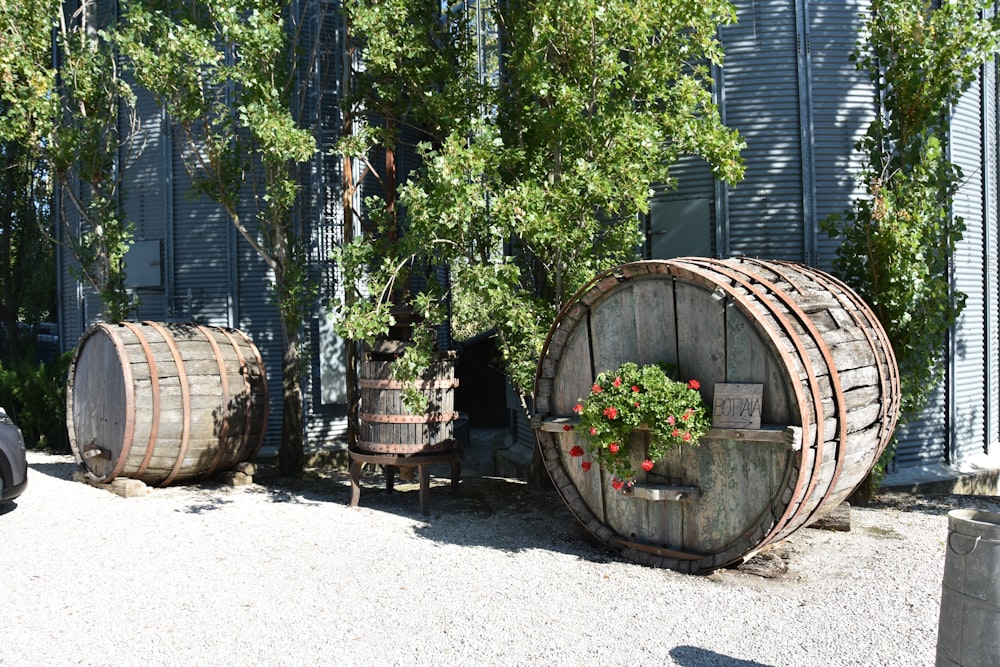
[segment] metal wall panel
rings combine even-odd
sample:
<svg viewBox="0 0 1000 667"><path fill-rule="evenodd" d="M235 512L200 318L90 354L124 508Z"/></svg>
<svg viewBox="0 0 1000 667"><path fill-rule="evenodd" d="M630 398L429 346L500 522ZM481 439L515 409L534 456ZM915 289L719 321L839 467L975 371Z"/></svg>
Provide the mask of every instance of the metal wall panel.
<svg viewBox="0 0 1000 667"><path fill-rule="evenodd" d="M729 192L727 209L728 231L728 254L734 256L744 254L774 259L802 260L804 256L804 229L802 155L799 97L800 86L797 57L797 26L794 0L761 0L737 5L739 23L721 30L725 50L725 115L727 124L738 129L748 144L743 154L746 167L745 180Z"/></svg>
<svg viewBox="0 0 1000 667"><path fill-rule="evenodd" d="M953 273L954 287L967 295L966 306L954 330L952 347L951 386L952 414L950 451L954 461L985 450L986 366L984 267L986 263L984 241L983 184L982 83L977 81L963 97L953 113L951 132L951 160L963 169L963 178L954 200L954 216L963 218L966 228L955 252Z"/></svg>
<svg viewBox="0 0 1000 667"><path fill-rule="evenodd" d="M238 256L240 295L239 304L240 318L236 326L248 334L261 353L267 376L270 401L270 410L264 446L277 446L280 442L283 411L283 367L282 363L283 355L281 325L276 306L272 305L271 273L257 254L246 242L239 244Z"/></svg>
<svg viewBox="0 0 1000 667"><path fill-rule="evenodd" d="M985 290L984 313L987 381L986 385L985 430L985 444L988 452L993 453L1000 451L1000 348L1000 275L998 271L998 256L1000 252L1000 214L998 208L1000 181L1000 159L997 154L1000 141L1000 117L998 113L998 56L994 57L983 69L983 120L982 124L984 161L984 215L983 242L985 250L984 283Z"/></svg>
<svg viewBox="0 0 1000 667"><path fill-rule="evenodd" d="M866 72L860 71L849 59L864 23L861 13L867 6L867 0L846 0L839 3L809 2L809 36L812 85L811 89L814 124L815 175L816 191L816 224L833 214L841 214L848 208L853 197L864 193L856 178L864 159L854 147L863 136L876 111L875 91ZM839 241L828 238L817 230L817 267L830 271Z"/></svg>
<svg viewBox="0 0 1000 667"><path fill-rule="evenodd" d="M162 320L167 317L164 283L163 247L170 218L170 201L169 188L172 180L167 172L168 159L171 149L169 136L163 130L166 120L164 111L149 92L136 88L135 114L136 132L131 143L121 151L120 159L123 166L123 210L125 219L134 225L133 246L126 260L128 277L127 286L137 299L138 305L133 315L138 320ZM131 120L123 110L119 117L120 130L125 133ZM133 262L141 262L144 266L132 266ZM150 249L148 255L143 248Z"/></svg>
<svg viewBox="0 0 1000 667"><path fill-rule="evenodd" d="M229 270L230 238L232 225L220 206L204 197L192 197L192 184L184 169L179 149L172 152L172 162L174 215L171 250L165 269L168 273L166 280L170 305L168 316L184 319L194 319L200 322L217 326L234 326L229 317L228 296L232 281Z"/></svg>
<svg viewBox="0 0 1000 667"><path fill-rule="evenodd" d="M261 354L267 376L270 401L270 412L264 446L277 446L281 439L282 407L282 370L283 348L281 324L277 308L274 304L273 273L259 255L242 236L238 234L231 222L227 221L227 231L231 236L227 239L232 255L228 298L233 305L232 312L233 320L230 326L234 326L248 333ZM250 233L256 234L259 227L252 205L250 184L246 184L240 214ZM222 302L215 307L214 313L225 312Z"/></svg>
<svg viewBox="0 0 1000 667"><path fill-rule="evenodd" d="M948 408L946 397L947 392L944 386L939 386L932 394L925 409L919 417L898 425L895 434L898 442L895 458L892 464L893 469L938 463L943 462L947 439L946 435L949 421L947 412Z"/></svg>
<svg viewBox="0 0 1000 667"><path fill-rule="evenodd" d="M345 342L331 330L327 322L326 301L342 298L342 291L332 252L344 239L344 218L341 203L341 157L333 150L342 133L339 104L344 63L343 22L338 2L331 0L302 0L293 4L302 20L302 29L310 46L316 45L316 60L301 63L300 75L303 85L303 124L313 128L319 150L302 176L302 204L299 215L309 237L311 276L319 288L319 305L305 328L304 344L308 346L311 363L303 388L306 405L306 438L309 443L325 443L346 438Z"/></svg>
<svg viewBox="0 0 1000 667"><path fill-rule="evenodd" d="M60 347L63 352L73 350L86 329L82 284L78 282L72 270L76 263L72 253L65 245L71 242L70 235L79 233L80 217L62 192L58 187L54 198L56 210L56 237L61 241L56 245L58 305Z"/></svg>
<svg viewBox="0 0 1000 667"><path fill-rule="evenodd" d="M120 158L124 173L123 180L124 195L122 205L126 219L134 225L134 236L136 240L159 240L163 238L166 221L167 187L170 181L165 176L165 144L169 139L163 134L164 113L161 107L149 93L138 89L135 107L136 132L130 145L122 150ZM130 121L123 108L119 118L120 132L127 132Z"/></svg>

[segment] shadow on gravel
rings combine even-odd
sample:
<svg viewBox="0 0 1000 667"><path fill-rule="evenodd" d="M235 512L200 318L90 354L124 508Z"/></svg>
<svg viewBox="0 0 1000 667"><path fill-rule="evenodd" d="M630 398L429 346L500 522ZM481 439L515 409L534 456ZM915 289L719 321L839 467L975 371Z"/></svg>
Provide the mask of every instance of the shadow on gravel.
<svg viewBox="0 0 1000 667"><path fill-rule="evenodd" d="M429 516L419 513L419 481L396 481L392 491L386 490L384 476L379 471L366 471L362 474L359 510L402 516L416 521L415 534L438 543L485 547L510 552L541 549L569 554L590 562L605 563L619 560L616 555L594 542L572 514L553 487L534 488L521 481L498 477L476 475L461 479L458 494L452 494L450 479L445 475L432 475L429 502ZM309 503L318 504L335 503L347 506L350 500L350 481L347 472L336 468L311 469L300 479L283 478L265 470L256 477L260 491L269 495L272 502Z"/></svg>
<svg viewBox="0 0 1000 667"><path fill-rule="evenodd" d="M193 503L182 510L177 510L186 513L199 515L220 509L226 505L232 504L233 501L223 498L214 497L209 498L202 502Z"/></svg>
<svg viewBox="0 0 1000 667"><path fill-rule="evenodd" d="M681 667L772 667L764 663L738 659L701 648L690 646L678 646L670 650L670 655Z"/></svg>
<svg viewBox="0 0 1000 667"><path fill-rule="evenodd" d="M1000 497L969 495L937 494L918 494L896 491L887 491L877 495L868 504L858 507L870 510L885 510L890 509L905 512L918 512L930 515L946 515L949 511L957 509L976 508L1000 513Z"/></svg>
<svg viewBox="0 0 1000 667"><path fill-rule="evenodd" d="M413 529L415 534L438 543L474 547L483 547L511 553L533 550L541 550L570 555L580 560L595 563L622 562L618 556L595 541L571 513L553 488L533 489L524 484L501 478L473 478L463 483L460 497L452 497L445 489L430 501L431 515ZM412 498L412 511L414 516L421 517L416 511L417 498ZM394 511L387 501L385 511ZM362 492L362 505L366 498Z"/></svg>
<svg viewBox="0 0 1000 667"><path fill-rule="evenodd" d="M387 490L383 474L379 471L366 469L362 472L359 507L417 518L428 522L457 514L471 514L488 515L503 511L522 511L532 503L560 508L566 513L564 505L553 488L535 491L522 482L505 478L473 476L461 478L457 495L451 492L450 478L442 475L432 475L429 493L429 515L425 517L419 510L419 480L403 481L397 477L392 491ZM282 477L272 469L259 469L254 480L261 492L268 494L272 502L313 503L336 503L349 504L351 491L349 475L346 470L333 467L308 469L301 478Z"/></svg>
<svg viewBox="0 0 1000 667"><path fill-rule="evenodd" d="M72 460L63 461L40 463L30 463L29 468L34 471L51 477L68 481L72 481L74 472L77 468L77 464Z"/></svg>

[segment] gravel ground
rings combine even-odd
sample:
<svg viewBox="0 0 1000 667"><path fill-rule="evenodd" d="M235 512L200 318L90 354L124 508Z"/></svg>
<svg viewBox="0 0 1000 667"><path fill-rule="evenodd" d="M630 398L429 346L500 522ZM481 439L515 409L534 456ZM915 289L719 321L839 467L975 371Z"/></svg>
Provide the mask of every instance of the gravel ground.
<svg viewBox="0 0 1000 667"><path fill-rule="evenodd" d="M868 508L853 508L850 533L802 529L772 551L788 570L771 578L734 568L699 577L644 567L622 560L587 539L556 493L498 478L465 478L457 498L436 478L428 518L419 514L416 485L405 484L388 494L374 475L366 478L359 508L348 508L349 484L339 470L315 470L306 480L284 481L263 470L251 486L233 487L210 483L151 490L145 497L127 499L72 480L73 458L29 452L30 478L26 493L0 517L0 665L580 665L592 663L741 667L752 666L933 665L947 533L947 510L970 506L1000 513L1000 499L886 494Z"/></svg>

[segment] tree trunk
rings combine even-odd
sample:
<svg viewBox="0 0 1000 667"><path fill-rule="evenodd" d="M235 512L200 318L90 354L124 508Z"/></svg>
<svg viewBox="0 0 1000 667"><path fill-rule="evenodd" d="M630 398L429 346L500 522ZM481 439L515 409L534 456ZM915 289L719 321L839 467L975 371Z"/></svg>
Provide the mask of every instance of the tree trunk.
<svg viewBox="0 0 1000 667"><path fill-rule="evenodd" d="M357 384L357 353L354 341L345 340L345 375L347 406L347 439L349 449L355 449L357 442L358 430L359 392ZM353 158L344 154L342 165L342 209L344 218L343 235L343 243L346 248L354 239L354 197L356 188L353 170ZM354 303L354 296L352 286L345 284L343 290L344 306L348 307ZM344 135L353 135L353 121L348 117L345 121ZM344 90L350 89L345 81Z"/></svg>
<svg viewBox="0 0 1000 667"><path fill-rule="evenodd" d="M284 344L282 366L282 379L283 409L281 442L278 453L279 472L283 475L299 476L302 472L304 465L304 439L303 401L301 385L302 367L299 358L299 327L289 327L284 321L282 325Z"/></svg>
<svg viewBox="0 0 1000 667"><path fill-rule="evenodd" d="M11 156L4 162L5 191L7 195L0 204L0 275L2 279L0 293L0 351L4 354L4 359L16 360L20 358L19 340L17 328L19 301L16 291L16 281L13 238L15 233L13 193L18 192L15 180L17 173L13 166L15 157ZM12 152L8 147L7 152Z"/></svg>

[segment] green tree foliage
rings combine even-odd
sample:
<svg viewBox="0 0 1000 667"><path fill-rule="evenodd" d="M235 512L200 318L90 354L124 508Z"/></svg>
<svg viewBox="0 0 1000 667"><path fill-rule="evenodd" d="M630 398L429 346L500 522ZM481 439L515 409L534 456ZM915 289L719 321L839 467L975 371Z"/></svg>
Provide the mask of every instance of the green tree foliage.
<svg viewBox="0 0 1000 667"><path fill-rule="evenodd" d="M0 163L4 195L0 202L0 360L10 362L21 357L22 345L18 324L21 320L37 322L45 314L36 309L36 305L51 302L44 292L53 288L54 269L45 235L50 220L49 197L45 168L37 148L43 133L42 121L52 113L50 70L38 64L51 48L46 11L38 11L38 5L22 1L0 0L0 19L3 29L0 35Z"/></svg>
<svg viewBox="0 0 1000 667"><path fill-rule="evenodd" d="M641 235L636 213L646 210L653 183L673 184L670 168L682 155L704 156L719 177L733 183L742 177L741 138L722 124L711 95L711 65L722 63L717 27L736 18L728 2L672 0L605 1L591 0L518 1L491 6L491 20L500 35L503 65L496 85L485 85L474 75L475 32L468 29L465 15L438 15L432 2L426 11L432 22L453 29L428 41L420 30L385 33L377 19L391 13L389 1L355 1L351 31L361 47L360 61L403 73L399 78L377 81L387 89L383 99L398 100L430 137L417 145L423 164L398 190L405 232L386 244L387 234L364 235L339 258L347 276L364 275L355 304L341 313L340 324L345 335L358 340L384 335L393 319L391 296L405 266L440 263L450 267L454 313L471 330L496 330L509 376L521 392L530 393L542 341L563 302L600 270L635 258ZM410 305L430 322L440 321L445 292L432 286L408 298ZM439 77L440 61L457 65L449 79ZM368 217L383 221L384 209L376 208ZM409 56L419 60L415 70L407 70Z"/></svg>
<svg viewBox="0 0 1000 667"><path fill-rule="evenodd" d="M131 129L131 90L121 79L112 47L103 36L97 16L97 0L86 0L69 9L52 0L4 0L0 5L0 18L5 30L0 68L4 114L0 124L0 138L20 145L22 170L36 170L41 159L44 171L62 195L60 201L80 217L80 228L66 231L67 247L76 257L79 278L89 284L101 298L107 320L123 319L131 308L124 284L124 256L131 242L131 229L121 210L121 173L128 158L136 150Z"/></svg>
<svg viewBox="0 0 1000 667"><path fill-rule="evenodd" d="M34 0L0 0L0 20L2 27L0 38L0 100L4 111L0 117L0 136L5 142L17 139L23 140L26 146L39 144L48 131L48 120L56 115L58 107L53 95L54 73L52 66L52 42L51 31L54 18L58 16L58 5L55 1Z"/></svg>
<svg viewBox="0 0 1000 667"><path fill-rule="evenodd" d="M63 3L53 0L0 0L0 165L3 175L4 195L0 200L0 314L3 331L11 336L0 369L0 403L14 415L30 446L69 452L65 420L65 379L71 354L37 364L30 342L17 339L18 322L32 324L54 316L55 285L53 193L58 188L64 204L77 213L82 224L68 236L67 249L78 257L79 276L101 296L106 318L121 319L130 308L123 284L123 258L130 236L119 206L119 158L130 153L129 122L119 125L120 118L129 118L129 92L118 76L112 50L100 34L95 1L79 2L65 15Z"/></svg>
<svg viewBox="0 0 1000 667"><path fill-rule="evenodd" d="M0 178L4 195L0 200L0 360L19 359L22 355L24 342L18 334L20 323L33 324L50 318L54 311L55 278L56 274L53 247L50 241L51 225L50 190L44 167L36 152L28 149L21 140L0 140Z"/></svg>
<svg viewBox="0 0 1000 667"><path fill-rule="evenodd" d="M980 66L997 50L998 21L981 18L990 2L944 2L932 10L924 0L873 0L867 24L867 39L859 43L854 58L859 68L869 72L880 112L857 147L865 156L859 179L865 191L843 215L831 217L821 225L826 234L842 238L833 267L871 305L889 335L901 374L903 419L917 415L943 376L942 359L949 328L953 326L965 303L965 295L951 288L950 261L965 228L961 219L952 215L952 202L962 178L961 169L948 160L947 142L952 108L976 78ZM894 449L890 447L874 474L876 486Z"/></svg>
<svg viewBox="0 0 1000 667"><path fill-rule="evenodd" d="M73 354L68 352L49 361L37 365L33 359L25 358L0 362L0 406L4 407L21 429L28 447L47 450L60 453L70 453L69 439L65 416L66 408L66 378Z"/></svg>
<svg viewBox="0 0 1000 667"><path fill-rule="evenodd" d="M108 41L98 20L96 0L86 0L71 14L57 13L60 18L57 42L58 66L55 91L60 107L51 122L48 135L43 145L64 205L69 205L80 216L81 226L64 235L77 260L78 277L92 287L100 297L104 318L110 321L124 320L133 306L126 291L124 257L132 243L132 224L125 219L122 203L122 175L139 147L134 141L133 93L122 77L113 47Z"/></svg>
<svg viewBox="0 0 1000 667"><path fill-rule="evenodd" d="M410 274L413 269L427 273L427 258L435 253L435 239L425 239L429 247L416 253L407 232L399 201L401 152L412 158L416 145L439 146L450 136L469 136L484 104L488 104L487 88L477 81L474 31L467 9L458 4L449 6L428 0L351 0L344 5L351 65L346 71L342 109L343 137L337 148L344 157L343 180L345 227L349 234L337 256L346 282L342 303L337 304L341 333L352 339L371 341L385 334L400 315L423 321L411 333L420 344L409 348L405 357L396 361L396 377L414 381L429 363L436 334L431 325L442 320L443 295L430 274L430 287L422 294L410 293ZM420 392L403 390L416 406L422 402ZM357 193L367 183L365 206L359 209ZM364 236L352 244L355 221L359 221ZM352 407L355 401L350 374L347 393Z"/></svg>
<svg viewBox="0 0 1000 667"><path fill-rule="evenodd" d="M317 148L310 132L299 127L292 113L292 96L295 91L293 35L286 22L289 3L266 0L214 0L208 3L184 0L135 0L123 4L124 19L115 39L137 82L154 94L166 106L176 130L184 163L197 191L220 204L236 229L272 271L274 298L281 320L283 348L283 431L278 464L284 474L297 474L303 467L303 453L301 328L316 296L306 271L306 248L291 213L299 194L297 166L311 158Z"/></svg>

